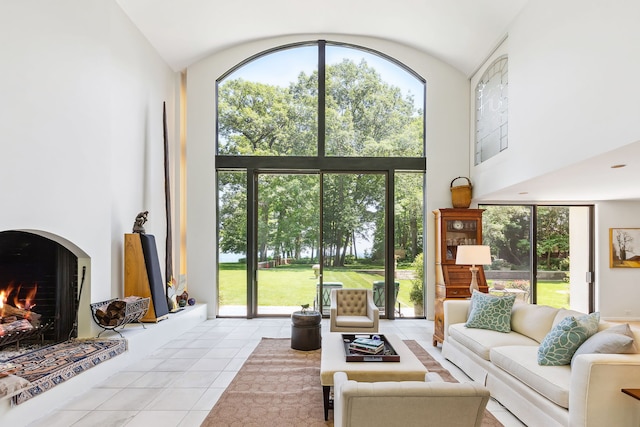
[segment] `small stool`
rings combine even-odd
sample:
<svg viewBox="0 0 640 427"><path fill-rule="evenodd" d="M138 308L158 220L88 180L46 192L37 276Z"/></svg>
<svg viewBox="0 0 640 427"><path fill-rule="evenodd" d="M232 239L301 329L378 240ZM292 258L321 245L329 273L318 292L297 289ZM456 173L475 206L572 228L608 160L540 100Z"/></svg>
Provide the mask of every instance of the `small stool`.
<svg viewBox="0 0 640 427"><path fill-rule="evenodd" d="M293 349L306 351L311 350L315 350L321 348L321 313L316 311L297 311L291 314L292 324L291 347Z"/></svg>

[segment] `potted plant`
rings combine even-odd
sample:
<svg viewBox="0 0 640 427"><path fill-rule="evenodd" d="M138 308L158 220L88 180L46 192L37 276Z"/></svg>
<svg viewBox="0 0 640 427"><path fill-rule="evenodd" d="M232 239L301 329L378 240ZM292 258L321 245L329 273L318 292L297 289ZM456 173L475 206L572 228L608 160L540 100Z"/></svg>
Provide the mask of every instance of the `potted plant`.
<svg viewBox="0 0 640 427"><path fill-rule="evenodd" d="M412 288L409 295L410 300L414 306L414 313L415 317L420 317L424 316L424 279L423 256L421 252L415 259L412 264L415 273L415 277L412 281Z"/></svg>

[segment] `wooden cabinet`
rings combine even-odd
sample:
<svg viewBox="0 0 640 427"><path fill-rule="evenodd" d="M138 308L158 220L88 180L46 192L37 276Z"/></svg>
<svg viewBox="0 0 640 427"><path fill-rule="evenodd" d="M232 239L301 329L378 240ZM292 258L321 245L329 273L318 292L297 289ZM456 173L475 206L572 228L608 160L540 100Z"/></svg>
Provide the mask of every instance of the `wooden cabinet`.
<svg viewBox="0 0 640 427"><path fill-rule="evenodd" d="M439 209L434 211L436 224L435 231L435 243L436 293L435 297L433 345L444 342L444 325L443 302L448 299L465 299L470 297L470 286L472 276L468 266L455 264L457 249L459 245L482 245L482 209ZM480 291L488 292L486 280L482 266L477 266L479 269L477 278Z"/></svg>

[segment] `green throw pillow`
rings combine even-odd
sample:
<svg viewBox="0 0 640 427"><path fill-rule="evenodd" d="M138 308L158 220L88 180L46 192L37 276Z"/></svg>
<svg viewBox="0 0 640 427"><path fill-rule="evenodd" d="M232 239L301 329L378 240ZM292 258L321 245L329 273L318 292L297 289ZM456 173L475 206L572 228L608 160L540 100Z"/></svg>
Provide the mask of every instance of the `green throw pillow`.
<svg viewBox="0 0 640 427"><path fill-rule="evenodd" d="M465 326L469 328L485 329L494 330L500 332L510 332L511 311L515 300L515 295L504 296L500 297L487 294L480 292L474 290L471 299L471 309Z"/></svg>
<svg viewBox="0 0 640 427"><path fill-rule="evenodd" d="M573 355L576 351L584 342L587 338L588 334L587 329L578 322L575 317L569 316L560 321L544 338L538 349L538 364L546 366L560 366L570 364Z"/></svg>

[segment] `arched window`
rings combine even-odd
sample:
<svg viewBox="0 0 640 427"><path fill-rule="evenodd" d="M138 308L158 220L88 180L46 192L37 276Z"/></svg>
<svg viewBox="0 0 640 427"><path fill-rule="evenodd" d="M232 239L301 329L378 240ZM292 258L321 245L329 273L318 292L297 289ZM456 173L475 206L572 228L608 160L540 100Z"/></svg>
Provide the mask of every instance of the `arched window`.
<svg viewBox="0 0 640 427"><path fill-rule="evenodd" d="M489 66L476 86L476 127L475 150L475 166L494 156L508 147L508 56L501 56Z"/></svg>
<svg viewBox="0 0 640 427"><path fill-rule="evenodd" d="M215 161L218 197L218 316L290 315L303 304L312 305L326 315L326 296L331 287L344 285L368 288L374 291L384 317L414 317L413 304L416 300L411 273L395 280L395 268L414 269L424 248L425 104L426 82L405 66L380 53L350 45L320 41L278 47L250 58L217 80L217 141Z"/></svg>
<svg viewBox="0 0 640 427"><path fill-rule="evenodd" d="M378 53L350 46L319 42L314 44L289 46L261 54L246 61L218 81L218 155L249 156L327 156L350 157L424 157L424 122L425 82L407 68Z"/></svg>

